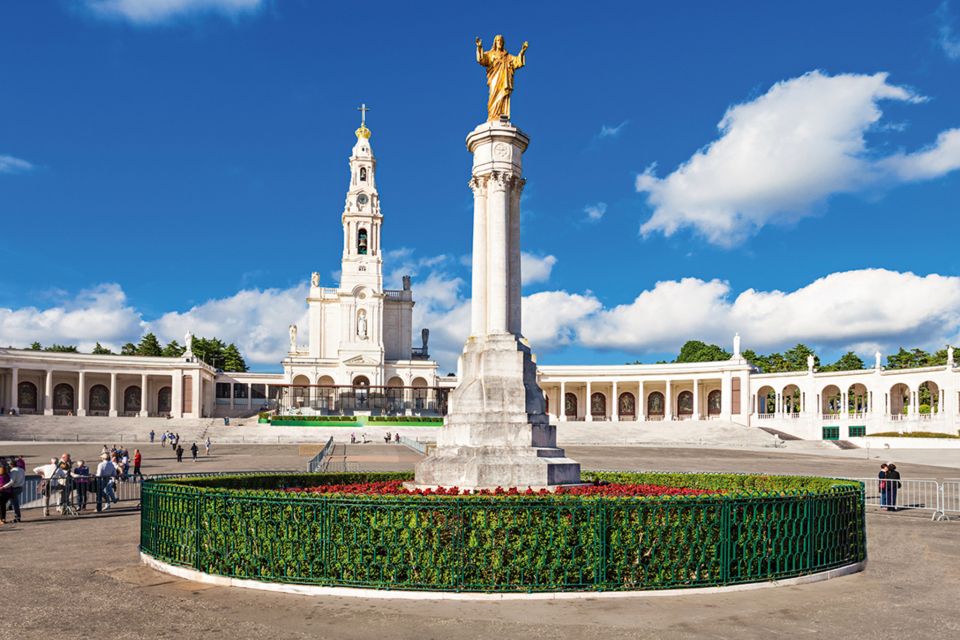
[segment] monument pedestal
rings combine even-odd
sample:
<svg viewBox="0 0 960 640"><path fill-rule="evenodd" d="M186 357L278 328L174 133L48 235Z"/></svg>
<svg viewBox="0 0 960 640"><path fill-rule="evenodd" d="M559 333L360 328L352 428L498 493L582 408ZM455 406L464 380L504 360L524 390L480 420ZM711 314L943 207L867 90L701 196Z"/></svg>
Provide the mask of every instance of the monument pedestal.
<svg viewBox="0 0 960 640"><path fill-rule="evenodd" d="M510 333L467 339L460 362L461 383L449 398L450 410L438 438L436 451L416 467L416 484L421 487L456 486L463 489L526 488L548 488L555 485L580 483L580 466L556 446L556 428L545 413L542 392L536 382L536 368L529 347Z"/></svg>

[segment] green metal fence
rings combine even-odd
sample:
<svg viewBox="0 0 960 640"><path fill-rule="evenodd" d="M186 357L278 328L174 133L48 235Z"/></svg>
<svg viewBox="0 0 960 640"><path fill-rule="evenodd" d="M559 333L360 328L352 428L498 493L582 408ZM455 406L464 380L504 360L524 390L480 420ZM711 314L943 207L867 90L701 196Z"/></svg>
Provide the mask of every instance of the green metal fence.
<svg viewBox="0 0 960 640"><path fill-rule="evenodd" d="M501 497L341 496L214 488L162 480L145 482L142 489L141 551L159 560L216 575L275 582L388 589L493 592L640 590L728 585L794 577L860 562L866 558L863 484L844 481L817 491L645 498L573 497ZM263 486L274 487L283 482L273 475Z"/></svg>

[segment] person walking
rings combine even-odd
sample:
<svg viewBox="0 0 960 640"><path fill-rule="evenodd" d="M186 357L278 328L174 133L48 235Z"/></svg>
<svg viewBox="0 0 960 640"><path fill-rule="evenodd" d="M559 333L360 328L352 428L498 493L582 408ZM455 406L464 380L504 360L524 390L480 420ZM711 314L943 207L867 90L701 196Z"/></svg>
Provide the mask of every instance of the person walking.
<svg viewBox="0 0 960 640"><path fill-rule="evenodd" d="M97 493L96 506L96 511L108 510L112 503L118 502L116 496L113 490L112 484L117 472L115 465L111 461L109 455L105 453L101 455L101 461L98 465L96 471L96 489ZM103 501L107 503L103 507Z"/></svg>
<svg viewBox="0 0 960 640"><path fill-rule="evenodd" d="M182 463L182 459L184 450L183 450L182 446L178 445L175 451L176 453L177 461L178 463Z"/></svg>
<svg viewBox="0 0 960 640"><path fill-rule="evenodd" d="M90 470L85 464L85 460L79 460L77 466L73 471L73 476L75 480L75 487L77 498L77 505L78 511L84 511L87 503L87 495L90 479Z"/></svg>
<svg viewBox="0 0 960 640"><path fill-rule="evenodd" d="M901 476L894 463L889 463L886 478L888 495L887 502L887 509L890 511L897 511L897 495L898 489L902 486L900 481Z"/></svg>
<svg viewBox="0 0 960 640"><path fill-rule="evenodd" d="M164 447L166 446L167 437L167 433L165 432L161 434L160 442L161 440L161 446Z"/></svg>
<svg viewBox="0 0 960 640"><path fill-rule="evenodd" d="M0 483L0 499L4 506L0 511L5 511L6 502L10 501L14 514L13 523L20 522L21 518L20 497L22 494L25 483L25 474L24 469L20 468L16 463L9 467L8 475L9 479ZM3 515L0 520L7 520Z"/></svg>
<svg viewBox="0 0 960 640"><path fill-rule="evenodd" d="M198 445L194 442L193 442L190 448L191 453L193 461L196 462L197 460L198 453L199 449Z"/></svg>
<svg viewBox="0 0 960 640"><path fill-rule="evenodd" d="M151 444L154 443L155 437L155 432L152 428L149 433L150 442Z"/></svg>
<svg viewBox="0 0 960 640"><path fill-rule="evenodd" d="M135 449L133 460L134 469L133 476L142 476L141 469L142 457L141 453L139 449Z"/></svg>
<svg viewBox="0 0 960 640"><path fill-rule="evenodd" d="M206 438L205 445L205 455L209 457L212 444L210 437L209 436Z"/></svg>
<svg viewBox="0 0 960 640"><path fill-rule="evenodd" d="M888 470L888 465L884 463L880 465L880 470L878 474L878 488L880 500L880 505L881 509L886 510L887 504L887 487L886 478Z"/></svg>

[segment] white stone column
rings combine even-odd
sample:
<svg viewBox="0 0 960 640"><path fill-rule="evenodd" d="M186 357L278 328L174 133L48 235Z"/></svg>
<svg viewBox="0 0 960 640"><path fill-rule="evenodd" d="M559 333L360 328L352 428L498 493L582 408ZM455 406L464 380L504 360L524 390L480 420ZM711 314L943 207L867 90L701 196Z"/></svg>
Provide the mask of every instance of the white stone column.
<svg viewBox="0 0 960 640"><path fill-rule="evenodd" d="M522 332L521 287L520 214L520 197L524 182L516 179L509 190L509 207L507 216L508 248L508 331L516 336L520 337Z"/></svg>
<svg viewBox="0 0 960 640"><path fill-rule="evenodd" d="M699 379L695 378L693 380L693 420L700 420L701 416L700 409L700 396Z"/></svg>
<svg viewBox="0 0 960 640"><path fill-rule="evenodd" d="M638 397L637 401L638 405L637 409L638 411L638 415L641 421L646 421L647 415L647 406L645 390L645 386L643 380L639 380L638 383Z"/></svg>
<svg viewBox="0 0 960 640"><path fill-rule="evenodd" d="M109 417L117 417L118 413L117 408L117 372L111 372L110 377L109 404Z"/></svg>
<svg viewBox="0 0 960 640"><path fill-rule="evenodd" d="M664 410L664 420L672 420L672 393L671 382L668 378L665 383Z"/></svg>
<svg viewBox="0 0 960 640"><path fill-rule="evenodd" d="M508 279L509 267L508 244L508 213L510 176L500 173L494 173L490 178L487 200L487 226L486 230L487 256L487 309L486 324L487 334L508 332Z"/></svg>
<svg viewBox="0 0 960 640"><path fill-rule="evenodd" d="M183 381L182 370L178 369L172 372L171 377L171 403L170 414L172 418L181 418L183 413Z"/></svg>
<svg viewBox="0 0 960 640"><path fill-rule="evenodd" d="M229 394L230 396L229 401L230 399L229 405L232 409L234 405L235 386L235 382L230 382L230 389Z"/></svg>
<svg viewBox="0 0 960 640"><path fill-rule="evenodd" d="M611 421L615 422L619 422L619 414L618 389L617 382L615 379L612 383L612 390L611 394L612 396L611 403L612 401L611 412Z"/></svg>
<svg viewBox="0 0 960 640"><path fill-rule="evenodd" d="M45 374L45 380L43 404L43 415L52 415L53 413L52 395L53 391L53 370L47 370Z"/></svg>
<svg viewBox="0 0 960 640"><path fill-rule="evenodd" d="M586 390L585 392L586 396L584 405L585 407L584 418L586 422L592 422L592 405L591 401L592 389L591 382L588 380L586 383Z"/></svg>
<svg viewBox="0 0 960 640"><path fill-rule="evenodd" d="M566 396L566 392L565 381L561 380L560 385L560 400L558 410L558 420L565 420L566 418L565 408L566 406L565 400Z"/></svg>
<svg viewBox="0 0 960 640"><path fill-rule="evenodd" d="M148 386L148 374L142 372L141 377L141 404L140 417L147 417L149 414L149 410L148 405L149 401Z"/></svg>
<svg viewBox="0 0 960 640"><path fill-rule="evenodd" d="M721 381L721 405L720 418L728 421L732 419L732 374L728 371L723 373Z"/></svg>
<svg viewBox="0 0 960 640"><path fill-rule="evenodd" d="M16 366L11 368L9 393L10 397L10 403L9 410L13 410L15 413L19 413L18 401L19 401L18 387L19 383L19 370Z"/></svg>
<svg viewBox="0 0 960 640"><path fill-rule="evenodd" d="M87 396L85 375L85 371L81 370L78 374L77 406L77 416L86 416L86 402Z"/></svg>
<svg viewBox="0 0 960 640"><path fill-rule="evenodd" d="M252 384L246 382L247 396L246 401L246 405L248 409L252 407ZM378 384L380 381L374 381L373 384Z"/></svg>
<svg viewBox="0 0 960 640"><path fill-rule="evenodd" d="M201 370L199 367L193 371L191 377L191 384L193 417L198 418L203 418L203 399L201 396Z"/></svg>

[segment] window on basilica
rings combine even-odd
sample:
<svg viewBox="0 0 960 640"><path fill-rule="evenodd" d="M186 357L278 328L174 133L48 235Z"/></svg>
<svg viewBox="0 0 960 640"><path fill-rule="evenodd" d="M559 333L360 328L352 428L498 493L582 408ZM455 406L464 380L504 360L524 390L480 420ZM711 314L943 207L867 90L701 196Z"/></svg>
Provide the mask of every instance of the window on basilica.
<svg viewBox="0 0 960 640"><path fill-rule="evenodd" d="M358 254L363 255L367 255L368 241L367 229L360 229L358 232L357 246Z"/></svg>
<svg viewBox="0 0 960 640"><path fill-rule="evenodd" d="M362 167L360 169L360 173L359 177L360 181L366 181L367 175L367 173L366 168Z"/></svg>

